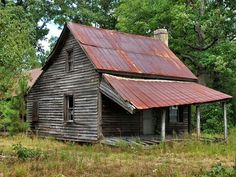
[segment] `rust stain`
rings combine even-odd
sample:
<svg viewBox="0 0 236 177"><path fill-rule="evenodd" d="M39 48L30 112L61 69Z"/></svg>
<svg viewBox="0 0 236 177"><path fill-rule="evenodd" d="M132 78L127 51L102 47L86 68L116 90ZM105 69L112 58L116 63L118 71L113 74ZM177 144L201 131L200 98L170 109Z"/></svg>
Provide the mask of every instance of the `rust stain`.
<svg viewBox="0 0 236 177"><path fill-rule="evenodd" d="M86 51L89 57L95 65L97 69L105 71L112 71L132 73L150 74L160 76L169 76L179 78L189 79L193 80L197 80L197 78L182 62L168 47L159 40L148 37L137 35L130 34L109 30L95 28L74 23L68 23L67 25L71 32L84 48ZM107 54L109 50L109 56Z"/></svg>
<svg viewBox="0 0 236 177"><path fill-rule="evenodd" d="M103 74L104 79L109 83L112 87L123 99L128 101L134 105L138 109L145 109L163 107L175 106L179 105L192 104L212 102L217 101L224 100L232 98L231 96L196 83L194 82L185 82L175 81L143 79L133 79L115 76L107 74Z"/></svg>

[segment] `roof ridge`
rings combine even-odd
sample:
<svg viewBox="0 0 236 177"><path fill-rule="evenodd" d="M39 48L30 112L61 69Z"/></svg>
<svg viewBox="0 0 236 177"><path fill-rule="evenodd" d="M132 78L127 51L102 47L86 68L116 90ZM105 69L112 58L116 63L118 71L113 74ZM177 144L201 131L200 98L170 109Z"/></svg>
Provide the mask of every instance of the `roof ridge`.
<svg viewBox="0 0 236 177"><path fill-rule="evenodd" d="M116 30L101 28L94 27L92 26L88 26L86 25L73 22L68 22L66 23L67 25L72 24L85 27L88 28L89 28L97 30L106 31L118 33L125 35L132 36L141 37L139 38L144 38L152 40L157 41L163 44L168 48L170 48L163 43L163 42L158 39L153 38L155 37L145 36L140 34L136 34L125 32L120 31Z"/></svg>

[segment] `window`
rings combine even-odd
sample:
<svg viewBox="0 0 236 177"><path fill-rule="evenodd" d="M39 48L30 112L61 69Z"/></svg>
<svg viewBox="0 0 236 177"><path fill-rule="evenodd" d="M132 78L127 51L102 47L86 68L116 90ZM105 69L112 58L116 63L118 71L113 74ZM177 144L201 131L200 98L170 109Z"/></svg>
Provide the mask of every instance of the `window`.
<svg viewBox="0 0 236 177"><path fill-rule="evenodd" d="M65 98L65 113L64 117L65 116L64 118L65 122L70 122L74 120L74 96L72 95L66 95Z"/></svg>
<svg viewBox="0 0 236 177"><path fill-rule="evenodd" d="M66 66L66 70L67 72L72 71L73 71L74 66L74 62L73 49L69 49L71 50L67 50L67 55Z"/></svg>
<svg viewBox="0 0 236 177"><path fill-rule="evenodd" d="M172 123L183 122L183 107L181 106L171 106L173 107L169 107L168 115L169 121L169 123Z"/></svg>
<svg viewBox="0 0 236 177"><path fill-rule="evenodd" d="M38 112L39 106L38 101L34 101L32 107L32 122L38 122L39 117L38 116Z"/></svg>

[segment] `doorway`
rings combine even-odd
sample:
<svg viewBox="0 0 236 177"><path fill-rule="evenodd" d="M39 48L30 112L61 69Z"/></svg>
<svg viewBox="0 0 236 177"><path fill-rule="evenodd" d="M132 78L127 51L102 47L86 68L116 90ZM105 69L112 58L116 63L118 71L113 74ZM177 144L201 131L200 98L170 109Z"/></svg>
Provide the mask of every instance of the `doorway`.
<svg viewBox="0 0 236 177"><path fill-rule="evenodd" d="M156 123L157 121L156 122L156 118L153 114L153 110L151 109L147 110L144 110L143 113L143 134L146 135L151 135L155 134Z"/></svg>

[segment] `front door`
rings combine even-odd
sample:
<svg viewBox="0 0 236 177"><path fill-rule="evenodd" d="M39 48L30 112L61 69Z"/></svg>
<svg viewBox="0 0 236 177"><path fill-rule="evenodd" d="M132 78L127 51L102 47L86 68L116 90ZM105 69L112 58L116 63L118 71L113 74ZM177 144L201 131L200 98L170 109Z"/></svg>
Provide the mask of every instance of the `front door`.
<svg viewBox="0 0 236 177"><path fill-rule="evenodd" d="M155 134L155 130L156 120L152 113L152 110L144 110L143 113L143 134L146 135L151 135Z"/></svg>

